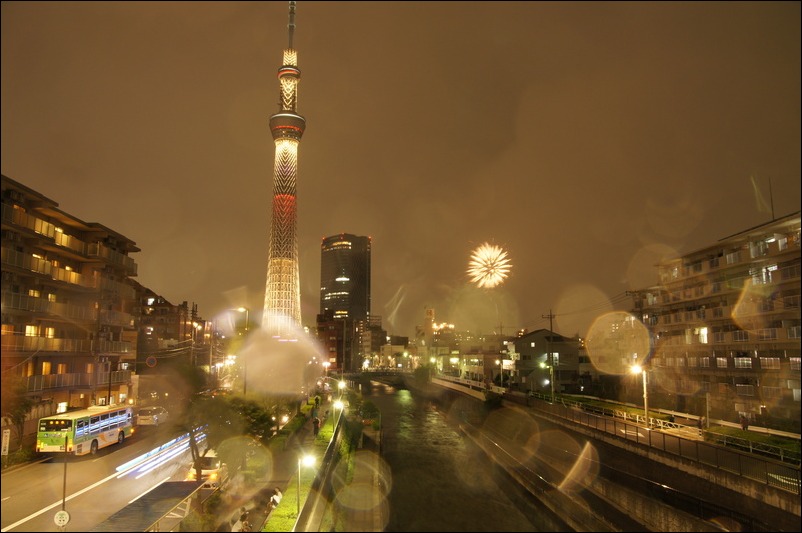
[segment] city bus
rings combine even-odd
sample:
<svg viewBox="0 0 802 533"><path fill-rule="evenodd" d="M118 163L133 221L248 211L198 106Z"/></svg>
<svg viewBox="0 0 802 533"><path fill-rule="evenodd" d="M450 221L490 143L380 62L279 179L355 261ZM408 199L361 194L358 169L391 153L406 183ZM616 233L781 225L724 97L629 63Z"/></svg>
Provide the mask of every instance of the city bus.
<svg viewBox="0 0 802 533"><path fill-rule="evenodd" d="M134 432L132 407L122 405L94 406L84 409L67 412L41 418L38 425L36 450L43 453L58 452L68 452L76 455L95 454L98 449L117 443L121 443Z"/></svg>

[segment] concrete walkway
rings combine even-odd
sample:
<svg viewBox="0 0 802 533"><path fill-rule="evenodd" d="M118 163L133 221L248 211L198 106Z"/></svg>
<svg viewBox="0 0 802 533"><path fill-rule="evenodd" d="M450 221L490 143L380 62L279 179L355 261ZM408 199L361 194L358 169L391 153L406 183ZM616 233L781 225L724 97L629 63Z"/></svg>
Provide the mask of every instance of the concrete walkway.
<svg viewBox="0 0 802 533"><path fill-rule="evenodd" d="M371 427L364 427L361 446L355 454L353 477L350 483L339 491L336 497L336 504L344 524L344 531L361 532L377 532L384 531L389 519L388 488L385 483L387 476L381 456L381 433Z"/></svg>
<svg viewBox="0 0 802 533"><path fill-rule="evenodd" d="M389 518L388 491L385 481L389 475L381 458L380 432L365 425L360 445L354 456L353 476L347 485L335 488L335 493L330 504L343 531L374 532L384 531ZM315 437L310 416L298 431L288 439L284 449L273 452L273 469L269 480L260 480L257 486L247 486L240 481L226 488L228 503L219 516L223 518L216 531L240 531L241 525L239 518L244 507L253 532L262 530L269 515L268 502L274 488L278 487L285 494L296 490L298 467L298 457L304 453L313 450ZM328 409L333 410L329 403L324 401L318 409L321 414Z"/></svg>
<svg viewBox="0 0 802 533"><path fill-rule="evenodd" d="M266 480L259 480L257 484L250 486L240 479L231 481L225 490L228 502L224 510L220 511L220 516L224 518L215 531L240 531L241 525L239 520L243 507L247 512L252 531L260 531L269 515L268 503L273 491L277 487L285 494L292 488L288 487L297 474L298 457L305 451L312 449L315 437L310 416L301 427L287 441L284 449L273 452L273 468L270 478Z"/></svg>

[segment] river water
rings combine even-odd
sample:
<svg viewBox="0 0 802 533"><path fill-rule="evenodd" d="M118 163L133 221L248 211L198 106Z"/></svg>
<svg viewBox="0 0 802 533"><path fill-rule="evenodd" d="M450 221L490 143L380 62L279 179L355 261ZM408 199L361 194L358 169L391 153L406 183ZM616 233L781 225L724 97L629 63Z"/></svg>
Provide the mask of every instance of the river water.
<svg viewBox="0 0 802 533"><path fill-rule="evenodd" d="M363 398L374 402L382 413L382 458L386 463L384 484L388 489L389 516L384 531L555 531L561 527L530 497L523 494L514 482L507 480L494 467L493 463L461 435L457 426L465 407L414 396L413 392L372 381L369 391L363 386Z"/></svg>

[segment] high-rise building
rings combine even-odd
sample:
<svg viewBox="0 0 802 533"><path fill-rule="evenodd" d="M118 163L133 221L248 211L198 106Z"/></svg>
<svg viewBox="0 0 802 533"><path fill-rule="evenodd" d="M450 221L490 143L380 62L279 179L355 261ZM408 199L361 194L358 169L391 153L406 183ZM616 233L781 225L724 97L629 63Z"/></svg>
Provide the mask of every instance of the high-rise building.
<svg viewBox="0 0 802 533"><path fill-rule="evenodd" d="M370 313L371 295L371 238L343 233L324 238L321 247L320 314L325 314L327 310L332 310L334 319L343 318L359 321L367 322Z"/></svg>
<svg viewBox="0 0 802 533"><path fill-rule="evenodd" d="M335 368L355 371L359 369L366 354L363 344L370 341L369 326L381 321L380 317L370 317L371 238L343 233L324 238L321 245L320 313L317 318L318 337L329 352L330 361Z"/></svg>
<svg viewBox="0 0 802 533"><path fill-rule="evenodd" d="M295 2L291 1L289 6L288 47L283 53L283 65L277 70L280 84L279 112L271 116L269 123L275 145L273 197L267 275L262 326L272 336L295 337L301 325L300 291L297 237L296 233L297 215L296 182L299 144L305 128L305 119L296 112L300 71L297 65L297 53L293 46L293 35L295 27Z"/></svg>

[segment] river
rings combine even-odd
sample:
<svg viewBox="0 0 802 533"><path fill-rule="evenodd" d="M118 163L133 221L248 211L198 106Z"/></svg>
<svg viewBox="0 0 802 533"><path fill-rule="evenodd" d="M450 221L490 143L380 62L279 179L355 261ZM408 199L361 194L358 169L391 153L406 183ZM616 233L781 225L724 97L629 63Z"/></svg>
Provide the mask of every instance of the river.
<svg viewBox="0 0 802 533"><path fill-rule="evenodd" d="M390 487L388 495L389 515L385 531L554 531L565 528L549 516L534 499L522 493L515 483L505 478L483 454L461 435L457 425L465 405L458 407L416 396L410 391L371 381L370 390L363 390L363 399L373 401L382 412L382 457L386 464L385 486Z"/></svg>

